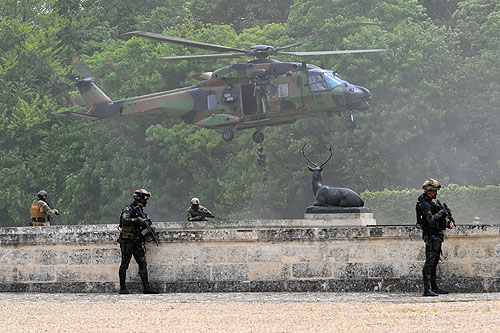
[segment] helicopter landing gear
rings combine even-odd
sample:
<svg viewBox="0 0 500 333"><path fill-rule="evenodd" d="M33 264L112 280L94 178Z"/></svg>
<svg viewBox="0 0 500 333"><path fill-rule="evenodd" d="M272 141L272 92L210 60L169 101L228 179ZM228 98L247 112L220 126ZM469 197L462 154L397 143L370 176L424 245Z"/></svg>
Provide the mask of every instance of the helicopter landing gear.
<svg viewBox="0 0 500 333"><path fill-rule="evenodd" d="M262 143L264 140L264 133L260 130L258 130L254 132L253 137L253 141L256 143Z"/></svg>
<svg viewBox="0 0 500 333"><path fill-rule="evenodd" d="M352 111L351 110L349 119L346 121L345 125L348 129L353 130L357 127L357 123L354 119L354 116Z"/></svg>
<svg viewBox="0 0 500 333"><path fill-rule="evenodd" d="M222 133L222 137L224 141L231 141L234 137L234 131L231 129L227 128L225 129L224 129Z"/></svg>

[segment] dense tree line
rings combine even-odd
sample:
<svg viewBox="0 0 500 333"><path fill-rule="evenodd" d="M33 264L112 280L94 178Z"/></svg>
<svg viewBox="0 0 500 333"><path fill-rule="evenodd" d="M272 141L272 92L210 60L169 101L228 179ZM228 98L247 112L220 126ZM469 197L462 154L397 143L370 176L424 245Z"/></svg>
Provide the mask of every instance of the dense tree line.
<svg viewBox="0 0 500 333"><path fill-rule="evenodd" d="M307 142L311 157L320 160L326 156L325 146L330 143L335 155L322 173L326 184L351 187L358 192L391 189L418 188L429 175L444 183L477 186L498 185L500 106L500 2L491 0L411 0L298 0L290 1L247 0L187 1L157 0L144 3L125 0L0 0L0 185L2 196L0 203L1 225L27 225L29 205L40 188L49 191L49 201L63 213L56 223L115 223L122 206L130 201L133 190L144 186L154 194L149 209L154 220L181 220L191 197L195 195L222 217L300 217L313 199L309 175L299 149ZM265 43L278 46L321 35L327 38L300 46L297 50L388 48L385 53L281 60L306 61L336 70L349 81L369 88L373 94L370 110L357 115L360 126L354 131L344 130L345 117L303 119L291 125L265 129L269 184L263 187L260 171L255 164L255 148L250 131L240 131L232 142L223 142L218 132L189 125L163 115L114 119L96 122L77 120L60 113L68 110L83 111L73 84L76 78L91 75L113 100L195 84L192 74L213 70L231 63L227 60L197 62L159 63L155 57L191 54L201 51L123 35L132 30L144 30L221 45L244 47ZM352 25L352 21L373 21L375 25Z"/></svg>

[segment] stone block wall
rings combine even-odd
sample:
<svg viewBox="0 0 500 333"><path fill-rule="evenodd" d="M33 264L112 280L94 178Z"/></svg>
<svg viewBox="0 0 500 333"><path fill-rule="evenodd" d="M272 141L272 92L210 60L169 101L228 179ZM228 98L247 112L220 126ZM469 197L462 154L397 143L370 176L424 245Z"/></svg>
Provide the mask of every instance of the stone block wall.
<svg viewBox="0 0 500 333"><path fill-rule="evenodd" d="M150 279L153 286L161 292L260 291L370 291L395 292L422 291L421 272L425 256L419 228L409 226L328 227L319 221L295 220L254 220L250 221L191 223L182 222L154 223L160 239L160 247L148 242L146 254ZM57 292L116 292L118 288L118 271L120 256L117 225L82 225L70 226L0 228L0 291ZM441 285L454 292L500 292L500 226L460 226L448 233L443 246L443 256L438 273L441 278ZM137 273L137 266L133 258L126 278L131 291L140 291L140 280Z"/></svg>

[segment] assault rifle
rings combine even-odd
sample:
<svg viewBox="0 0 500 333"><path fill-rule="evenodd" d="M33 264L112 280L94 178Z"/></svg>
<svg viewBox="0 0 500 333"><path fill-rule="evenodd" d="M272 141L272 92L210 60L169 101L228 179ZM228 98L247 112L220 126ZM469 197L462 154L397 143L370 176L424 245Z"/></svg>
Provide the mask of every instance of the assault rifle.
<svg viewBox="0 0 500 333"><path fill-rule="evenodd" d="M56 214L58 217L59 213L57 209L56 212L52 217L52 219L50 215L47 216L47 222L49 222L49 225L52 225L52 221L54 218ZM47 200L45 200L45 201L49 207L52 207L51 209L54 209L50 202Z"/></svg>
<svg viewBox="0 0 500 333"><path fill-rule="evenodd" d="M146 217L144 213L141 209L135 209L135 210L138 215L146 221L144 221L146 226L146 227L142 229L141 233L145 238L147 241L147 236L151 236L152 239L156 245L157 247L158 245L158 239L155 230L152 226L152 222L149 217Z"/></svg>
<svg viewBox="0 0 500 333"><path fill-rule="evenodd" d="M191 217L199 216L202 217L215 218L215 216L211 213L208 211L192 211L191 213L190 211ZM189 218L188 219L189 221Z"/></svg>
<svg viewBox="0 0 500 333"><path fill-rule="evenodd" d="M445 226L445 228L447 228L451 229L451 221L456 227L456 223L452 215L451 211L446 204L447 203L442 203L438 200L436 200L436 205L440 208L445 212L445 219L447 222Z"/></svg>

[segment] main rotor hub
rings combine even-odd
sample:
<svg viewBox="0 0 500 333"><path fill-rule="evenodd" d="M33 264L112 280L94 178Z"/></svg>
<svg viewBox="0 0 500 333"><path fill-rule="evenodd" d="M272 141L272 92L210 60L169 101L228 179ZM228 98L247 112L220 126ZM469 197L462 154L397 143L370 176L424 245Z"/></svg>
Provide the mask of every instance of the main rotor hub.
<svg viewBox="0 0 500 333"><path fill-rule="evenodd" d="M251 47L249 50L249 54L256 57L258 59L264 59L269 57L269 56L274 54L275 52L273 47L268 45L258 45Z"/></svg>

